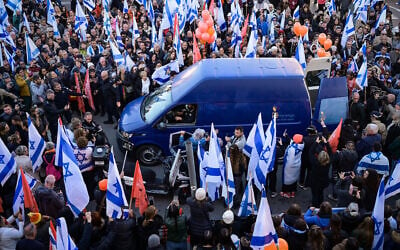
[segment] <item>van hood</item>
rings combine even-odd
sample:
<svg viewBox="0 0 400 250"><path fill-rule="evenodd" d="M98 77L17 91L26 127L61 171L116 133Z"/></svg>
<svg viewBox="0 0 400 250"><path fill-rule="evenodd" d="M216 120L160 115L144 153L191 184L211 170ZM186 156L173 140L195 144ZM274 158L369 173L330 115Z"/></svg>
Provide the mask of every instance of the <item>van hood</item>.
<svg viewBox="0 0 400 250"><path fill-rule="evenodd" d="M140 97L126 105L121 115L119 122L119 129L126 132L131 133L131 132L140 130L142 128L147 125L143 120L141 116L140 111L141 105L144 99L144 97Z"/></svg>

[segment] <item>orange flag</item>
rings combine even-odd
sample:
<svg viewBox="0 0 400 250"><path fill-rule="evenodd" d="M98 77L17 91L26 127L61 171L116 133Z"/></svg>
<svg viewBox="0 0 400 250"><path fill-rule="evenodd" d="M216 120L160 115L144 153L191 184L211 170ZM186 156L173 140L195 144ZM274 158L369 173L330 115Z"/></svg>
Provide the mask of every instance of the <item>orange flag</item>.
<svg viewBox="0 0 400 250"><path fill-rule="evenodd" d="M193 38L193 64L201 60L201 56L197 41L194 35Z"/></svg>
<svg viewBox="0 0 400 250"><path fill-rule="evenodd" d="M32 212L35 213L39 213L39 211L38 206L34 197L32 193L29 185L27 181L23 171L21 167L20 168L20 172L22 181L22 185L24 197L24 207L29 209L31 213Z"/></svg>
<svg viewBox="0 0 400 250"><path fill-rule="evenodd" d="M77 96L78 106L79 110L83 113L85 113L85 106L83 101L83 97L81 96ZM74 72L76 87L76 93L81 94L81 90L79 82L78 73L76 72Z"/></svg>
<svg viewBox="0 0 400 250"><path fill-rule="evenodd" d="M242 40L246 37L247 33L248 26L249 20L249 14L248 14L244 23L243 27L241 31Z"/></svg>
<svg viewBox="0 0 400 250"><path fill-rule="evenodd" d="M344 119L341 119L337 127L330 136L328 140L329 143L333 153L334 153L338 150L337 149L339 143L340 135L341 135L342 121Z"/></svg>
<svg viewBox="0 0 400 250"><path fill-rule="evenodd" d="M135 198L135 207L139 207L140 214L143 214L148 205L148 201L146 192L140 168L138 161L136 161L136 165L133 180L131 196L133 198Z"/></svg>
<svg viewBox="0 0 400 250"><path fill-rule="evenodd" d="M95 111L95 107L93 98L91 88L89 77L89 70L86 71L84 86L85 94L87 97L88 103L91 108L91 109Z"/></svg>

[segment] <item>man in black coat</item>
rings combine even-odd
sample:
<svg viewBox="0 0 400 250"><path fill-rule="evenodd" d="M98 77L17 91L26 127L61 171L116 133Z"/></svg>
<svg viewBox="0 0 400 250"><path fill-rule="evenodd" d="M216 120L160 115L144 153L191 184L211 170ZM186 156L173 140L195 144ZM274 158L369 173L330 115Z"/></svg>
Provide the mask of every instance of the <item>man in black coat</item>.
<svg viewBox="0 0 400 250"><path fill-rule="evenodd" d="M59 82L53 82L53 87L55 95L55 99L54 101L57 108L60 109L64 107L69 104L69 97L72 96L83 96L83 94L71 91L71 90L67 88L62 86ZM72 114L70 110L68 109L63 112L63 114L68 123L71 121Z"/></svg>
<svg viewBox="0 0 400 250"><path fill-rule="evenodd" d="M112 124L114 123L113 118L113 116L116 116L118 120L118 114L117 107L120 107L121 103L120 102L120 96L119 89L115 82L114 82L110 79L108 71L102 71L101 74L101 81L100 81L105 103L104 104L107 113L108 119L103 123L106 124Z"/></svg>
<svg viewBox="0 0 400 250"><path fill-rule="evenodd" d="M51 134L53 143L54 142L56 142L58 126L58 119L63 112L67 110L69 110L69 105L67 104L62 108L57 108L56 104L54 100L55 98L55 94L53 90L50 89L46 91L46 96L47 98L44 104L44 109L46 117L49 123L49 127Z"/></svg>

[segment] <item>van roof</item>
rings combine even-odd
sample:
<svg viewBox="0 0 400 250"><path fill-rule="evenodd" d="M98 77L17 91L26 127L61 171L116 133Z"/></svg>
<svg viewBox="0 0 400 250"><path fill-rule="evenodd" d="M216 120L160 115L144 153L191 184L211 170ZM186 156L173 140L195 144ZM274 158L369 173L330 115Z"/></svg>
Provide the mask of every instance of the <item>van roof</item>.
<svg viewBox="0 0 400 250"><path fill-rule="evenodd" d="M175 77L172 84L172 99L175 101L185 101L187 94L196 91L197 100L208 101L205 99L215 99L210 96L211 92L220 90L220 94L222 93L229 96L229 90L241 88L250 85L257 85L250 88L254 91L255 87L265 87L268 85L270 90L272 85L275 89L279 84L282 88L282 79L291 81L285 81L288 88L296 88L297 84L303 84L304 73L299 63L293 58L261 58L257 59L233 58L221 58L217 59L204 59L188 68ZM240 99L245 98L244 94L241 94L236 91L232 95ZM195 101L192 94L190 100Z"/></svg>

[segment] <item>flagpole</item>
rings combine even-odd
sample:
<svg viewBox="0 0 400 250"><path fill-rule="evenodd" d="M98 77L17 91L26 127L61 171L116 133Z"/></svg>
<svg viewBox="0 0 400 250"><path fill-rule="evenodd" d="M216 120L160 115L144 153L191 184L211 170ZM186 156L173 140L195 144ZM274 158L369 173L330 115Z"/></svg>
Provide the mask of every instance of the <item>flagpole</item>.
<svg viewBox="0 0 400 250"><path fill-rule="evenodd" d="M228 169L225 167L225 173L226 177L224 178L226 178L225 183L226 181L226 188L227 194L226 192L227 197L225 198L227 198L227 202L228 210L231 210L229 206L230 202L229 197L229 193L228 176ZM226 166L227 165L227 161L231 159L229 158L228 157L228 152L229 152L227 147L226 146L226 151L225 160L226 164L224 165Z"/></svg>

